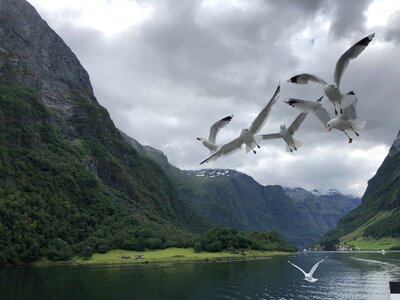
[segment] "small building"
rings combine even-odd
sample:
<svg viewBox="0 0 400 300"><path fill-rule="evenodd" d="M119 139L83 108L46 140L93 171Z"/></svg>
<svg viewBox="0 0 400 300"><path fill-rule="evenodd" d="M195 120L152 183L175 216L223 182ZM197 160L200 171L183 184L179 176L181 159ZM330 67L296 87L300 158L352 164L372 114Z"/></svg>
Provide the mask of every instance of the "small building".
<svg viewBox="0 0 400 300"><path fill-rule="evenodd" d="M140 259L144 259L144 255L142 254L138 255L135 255L135 259L137 260Z"/></svg>
<svg viewBox="0 0 400 300"><path fill-rule="evenodd" d="M128 255L121 255L121 259L129 259L132 258Z"/></svg>

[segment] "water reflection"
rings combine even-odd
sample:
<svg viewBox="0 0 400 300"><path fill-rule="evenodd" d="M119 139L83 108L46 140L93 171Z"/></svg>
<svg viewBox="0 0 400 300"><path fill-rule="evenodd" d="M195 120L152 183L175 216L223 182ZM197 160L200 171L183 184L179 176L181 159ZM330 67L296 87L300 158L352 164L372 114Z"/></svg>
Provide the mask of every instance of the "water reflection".
<svg viewBox="0 0 400 300"><path fill-rule="evenodd" d="M383 256L379 253L309 253L305 255L300 255L293 257L278 257L267 260L228 263L189 264L164 267L142 268L137 267L89 268L85 267L17 268L0 268L0 299L145 299L303 299L359 299L390 300L388 281L400 281L400 253L387 253ZM316 262L327 256L326 260L320 264L313 277L320 279L312 284L304 280L302 274L286 261L290 260L308 271Z"/></svg>

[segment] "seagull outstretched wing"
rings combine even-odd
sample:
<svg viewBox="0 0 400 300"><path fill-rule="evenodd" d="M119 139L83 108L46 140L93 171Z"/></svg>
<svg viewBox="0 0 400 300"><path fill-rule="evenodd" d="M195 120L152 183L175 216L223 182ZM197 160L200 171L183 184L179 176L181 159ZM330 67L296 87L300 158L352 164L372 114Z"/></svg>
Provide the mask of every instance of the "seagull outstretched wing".
<svg viewBox="0 0 400 300"><path fill-rule="evenodd" d="M288 260L289 263L298 269L305 275L306 275L305 271L296 265L289 261Z"/></svg>
<svg viewBox="0 0 400 300"><path fill-rule="evenodd" d="M216 142L216 137L220 129L221 129L227 125L228 124L229 124L233 117L233 115L223 118L215 123L211 126L208 140L211 142L215 144Z"/></svg>
<svg viewBox="0 0 400 300"><path fill-rule="evenodd" d="M308 114L303 112L299 114L289 127L288 130L288 132L292 135L296 132L305 119Z"/></svg>
<svg viewBox="0 0 400 300"><path fill-rule="evenodd" d="M272 107L276 102L278 100L278 96L280 91L280 84L279 84L274 94L266 106L265 106L252 123L249 128L250 132L254 134L256 134L264 125L267 120Z"/></svg>
<svg viewBox="0 0 400 300"><path fill-rule="evenodd" d="M310 276L312 276L315 271L320 263L324 261L324 259L322 259L322 260L316 263L312 268L309 273Z"/></svg>
<svg viewBox="0 0 400 300"><path fill-rule="evenodd" d="M240 149L243 143L243 142L242 138L239 138L239 137L235 139L228 143L223 145L219 150L209 157L200 163L201 164L203 164L210 161L215 160L221 156L230 154L235 151Z"/></svg>
<svg viewBox="0 0 400 300"><path fill-rule="evenodd" d="M301 84L299 85L304 85L310 82L310 81L312 82L319 83L324 86L328 83L327 82L317 76L313 74L302 73L294 76L290 78L287 82L292 83Z"/></svg>
<svg viewBox="0 0 400 300"><path fill-rule="evenodd" d="M352 46L345 52L342 55L337 62L334 75L334 82L336 83L338 87L340 86L340 82L344 72L349 64L350 60L357 58L364 50L372 40L374 38L375 34L376 33L373 33L365 37Z"/></svg>

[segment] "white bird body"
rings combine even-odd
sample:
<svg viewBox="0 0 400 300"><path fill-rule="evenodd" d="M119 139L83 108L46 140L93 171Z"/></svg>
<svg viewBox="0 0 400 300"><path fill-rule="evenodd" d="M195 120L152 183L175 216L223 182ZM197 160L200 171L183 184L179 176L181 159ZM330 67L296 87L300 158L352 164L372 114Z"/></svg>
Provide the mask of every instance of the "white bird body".
<svg viewBox="0 0 400 300"><path fill-rule="evenodd" d="M203 138L196 138L201 141L204 146L209 149L212 153L218 151L220 147L220 146L214 143L213 143L207 139Z"/></svg>
<svg viewBox="0 0 400 300"><path fill-rule="evenodd" d="M273 106L277 101L280 90L280 84L277 88L271 99L258 115L248 128L243 128L239 136L235 139L221 146L222 147L209 157L200 163L201 164L214 160L223 155L227 155L232 153L240 149L244 143L246 146L246 152L254 151L252 153L256 154L255 148L257 147L260 148L259 143L263 137L256 134L264 125Z"/></svg>
<svg viewBox="0 0 400 300"><path fill-rule="evenodd" d="M197 140L201 141L206 148L207 148L213 153L219 150L220 146L216 143L216 138L218 134L219 130L226 126L228 124L229 124L233 117L233 115L222 118L221 120L220 120L214 123L210 128L209 138L208 139L200 137L197 137Z"/></svg>
<svg viewBox="0 0 400 300"><path fill-rule="evenodd" d="M304 73L294 76L287 81L290 82L299 84L304 85L311 81L318 83L322 85L325 93L328 98L334 105L335 115L337 115L336 105L338 105L341 113L344 111L342 110L352 104L352 98L344 94L340 90L340 82L345 70L349 64L350 60L354 59L360 55L372 40L375 35L374 33L365 37L350 47L347 51L343 53L339 59L336 64L334 75L334 81L328 84L326 81L313 74Z"/></svg>
<svg viewBox="0 0 400 300"><path fill-rule="evenodd" d="M282 125L280 130L280 134L283 139L287 145L287 146L286 150L291 152L294 150L298 151L297 150L299 147L300 149L301 144L293 138L293 135L289 133L288 129L286 129L285 125Z"/></svg>
<svg viewBox="0 0 400 300"><path fill-rule="evenodd" d="M300 109L303 112L314 112L317 117L328 130L336 129L340 131L344 132L349 139L349 143L351 143L353 139L349 137L349 132L354 132L358 137L360 131L365 127L366 121L359 121L356 111L356 107L358 100L353 92L349 92L346 96L347 98L352 99L352 104L343 109L343 113L339 116L334 118L330 118L329 114L320 102L321 98L316 102L290 98L285 102L293 107Z"/></svg>
<svg viewBox="0 0 400 300"><path fill-rule="evenodd" d="M301 271L304 275L305 276L304 279L305 280L311 283L318 281L319 280L313 277L312 276L315 271L320 263L324 261L324 259L322 259L322 260L316 263L311 269L309 273L306 273L303 269L289 261L288 262L295 267Z"/></svg>
<svg viewBox="0 0 400 300"><path fill-rule="evenodd" d="M286 150L291 152L296 151L301 147L302 143L294 138L293 136L307 116L308 112L301 112L287 129L286 125L282 125L281 124L279 133L272 134L268 134L256 136L256 138L261 137L263 141L264 140L267 140L281 138L285 141L286 145L287 145Z"/></svg>
<svg viewBox="0 0 400 300"><path fill-rule="evenodd" d="M259 143L261 139L254 135L249 129L245 128L246 129L242 129L240 136L243 141L243 142L246 146L246 152L254 151L255 152L254 148L258 147L259 149Z"/></svg>

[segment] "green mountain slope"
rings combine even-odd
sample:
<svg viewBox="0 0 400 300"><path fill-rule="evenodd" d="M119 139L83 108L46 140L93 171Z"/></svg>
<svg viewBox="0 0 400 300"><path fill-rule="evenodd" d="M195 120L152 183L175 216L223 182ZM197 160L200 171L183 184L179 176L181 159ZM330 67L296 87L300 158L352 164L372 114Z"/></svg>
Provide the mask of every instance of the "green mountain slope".
<svg viewBox="0 0 400 300"><path fill-rule="evenodd" d="M341 219L337 227L325 235L322 242L338 239L342 242L368 247L368 241L375 243L377 239L384 239L388 240L387 245L400 245L400 131L387 156L373 178L369 180L367 189L362 199L362 204L357 208Z"/></svg>
<svg viewBox="0 0 400 300"><path fill-rule="evenodd" d="M274 249L295 250L275 233L251 233L226 232L221 229L215 229L201 235L197 233L210 228L210 223L190 210L177 188L159 164L133 147L114 126L106 109L100 106L94 96L88 75L76 57L57 34L43 21L32 6L24 0L0 0L0 238L0 264L32 262L44 256L56 260L66 260L77 254L89 258L92 252L104 252L117 248L132 250L156 249L168 247L193 247L196 241L204 248L211 244L227 248L224 238L233 236L242 246L269 250Z"/></svg>
<svg viewBox="0 0 400 300"><path fill-rule="evenodd" d="M103 252L110 248L140 249L173 246L188 246L193 244L193 231L205 229L204 222L186 207L162 169L150 159L139 154L123 138L112 122L107 111L98 104L93 94L88 75L75 56L56 33L49 28L30 4L22 0L0 0L0 107L0 263L8 262L31 261L43 256L55 259L66 259L86 249Z"/></svg>
<svg viewBox="0 0 400 300"><path fill-rule="evenodd" d="M171 165L165 155L160 151L148 146L143 146L136 141L125 135L124 136L141 154L146 154L161 166L175 185L185 203L192 209L200 215L205 216L215 223L221 226L243 230L277 230L279 234L298 247L303 247L313 244L329 230L335 227L340 218L360 203L360 199L333 193L329 195L315 195L301 188L293 189L285 189L280 186L262 186L251 177L245 174L231 170L217 169L207 169L196 171L183 171Z"/></svg>

